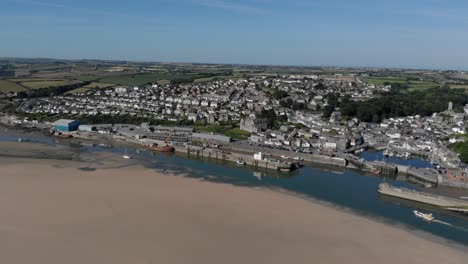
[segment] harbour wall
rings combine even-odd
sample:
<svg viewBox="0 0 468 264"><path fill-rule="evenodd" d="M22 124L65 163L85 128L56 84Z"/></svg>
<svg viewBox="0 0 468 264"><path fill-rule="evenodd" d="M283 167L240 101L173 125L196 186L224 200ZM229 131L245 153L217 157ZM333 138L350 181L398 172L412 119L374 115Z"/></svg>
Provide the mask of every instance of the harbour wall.
<svg viewBox="0 0 468 264"><path fill-rule="evenodd" d="M435 195L416 191L403 188L397 188L389 185L385 185L381 184L379 187L379 193L391 196L409 200L418 202L428 204L435 206L447 208L450 207L468 207L468 201Z"/></svg>

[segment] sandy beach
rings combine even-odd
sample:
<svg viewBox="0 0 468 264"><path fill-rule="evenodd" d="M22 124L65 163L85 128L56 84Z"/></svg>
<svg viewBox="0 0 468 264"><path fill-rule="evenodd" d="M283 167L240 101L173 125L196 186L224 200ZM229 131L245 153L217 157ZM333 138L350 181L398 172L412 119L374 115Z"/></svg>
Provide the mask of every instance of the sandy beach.
<svg viewBox="0 0 468 264"><path fill-rule="evenodd" d="M110 154L99 154L98 162L83 162L67 160L46 160L0 157L0 263L51 263L101 263L328 263L466 263L468 251L428 240L404 230L283 193L207 182L145 168L132 160L125 160Z"/></svg>

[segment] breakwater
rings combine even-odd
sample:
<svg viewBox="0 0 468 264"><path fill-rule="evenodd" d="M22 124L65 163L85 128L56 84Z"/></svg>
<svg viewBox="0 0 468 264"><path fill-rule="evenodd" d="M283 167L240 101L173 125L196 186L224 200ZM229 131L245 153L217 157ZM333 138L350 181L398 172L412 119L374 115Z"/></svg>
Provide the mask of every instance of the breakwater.
<svg viewBox="0 0 468 264"><path fill-rule="evenodd" d="M387 195L404 199L414 201L439 207L449 210L456 211L463 211L468 210L468 201L442 196L421 192L404 188L398 188L386 183L382 183L379 185L378 192L381 194Z"/></svg>

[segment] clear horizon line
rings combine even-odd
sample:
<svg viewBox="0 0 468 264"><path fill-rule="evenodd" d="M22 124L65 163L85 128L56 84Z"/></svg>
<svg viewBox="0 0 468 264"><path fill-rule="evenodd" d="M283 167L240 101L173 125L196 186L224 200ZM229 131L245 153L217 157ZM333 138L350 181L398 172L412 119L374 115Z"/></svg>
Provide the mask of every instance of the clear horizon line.
<svg viewBox="0 0 468 264"><path fill-rule="evenodd" d="M53 60L76 61L107 61L124 62L147 63L165 63L169 64L173 63L190 64L222 65L252 66L268 66L272 67L276 66L283 67L313 67L336 68L343 68L358 69L362 68L367 69L371 68L378 69L384 69L407 70L418 70L441 71L467 71L466 69L442 68L419 67L413 66L415 67L407 66L409 67L393 66L358 66L344 65L318 64L314 65L310 64L277 64L235 63L225 63L213 62L179 61L167 61L145 60L136 60L114 59L80 58L82 59L65 58L43 57L29 57L7 56L0 56L0 59L38 59Z"/></svg>

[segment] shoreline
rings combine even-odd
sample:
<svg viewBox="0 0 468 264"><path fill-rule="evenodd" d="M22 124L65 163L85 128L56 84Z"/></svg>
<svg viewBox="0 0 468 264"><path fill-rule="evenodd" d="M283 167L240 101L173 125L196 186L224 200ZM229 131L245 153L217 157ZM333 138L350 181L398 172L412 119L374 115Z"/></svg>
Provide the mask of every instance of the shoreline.
<svg viewBox="0 0 468 264"><path fill-rule="evenodd" d="M60 182L49 182L53 186L63 186L65 192L70 184L72 184L77 187L73 187L77 193L80 201L82 198L80 188L85 188L86 192L92 191L92 196L101 195L94 192L100 190L104 192L110 192L100 188L101 185L107 189L113 190L117 185L120 192L126 193L130 190L139 190L140 187L144 189L141 194L150 199L154 194L147 193L148 189L152 191L153 187L142 187L147 184L141 185L146 182L162 183L164 182L176 186L181 189L173 192L181 193L174 196L163 186L158 187L155 185L156 192L162 192L167 193L164 197L168 195L176 199L185 199L194 200L196 204L203 203L197 197L202 196L212 197L217 197L217 195L222 195L219 199L223 201L211 201L207 202L219 210L212 211L205 207L205 214L209 215L215 219L220 217L217 212L221 209L221 214L225 214L230 215L230 210L239 211L240 216L235 213L238 222L246 221L240 215L244 215L248 220L250 218L249 214L240 213L244 210L256 215L259 209L262 213L257 216L263 218L265 214L280 218L271 218L273 222L267 223L263 222L266 226L273 225L271 231L275 230L279 228L280 230L274 231L271 235L277 232L283 233L281 237L285 236L289 238L291 232L295 234L293 242L298 237L302 239L312 239L306 234L311 234L317 232L321 234L320 237L324 235L323 239L327 241L326 237L342 237L344 231L346 235L346 239L349 239L348 243L366 244L366 241L361 241L365 235L358 238L350 234L368 233L368 236L373 237L375 232L384 232L390 237L389 241L402 241L406 244L408 240L412 241L414 240L441 251L454 251L449 254L466 254L466 247L457 243L451 243L443 238L435 237L435 241L433 235L418 231L410 230L399 225L376 220L374 217L365 216L347 208L341 208L337 205L325 201L299 195L292 192L283 190L278 188L243 188L239 186L228 184L224 184L216 185L208 180L201 180L189 177L183 174L174 174L170 171L162 172L157 169L152 169L145 167L138 162L130 161L122 161L116 154L104 153L94 154L95 161L61 161L29 159L7 158L0 162L1 165L6 167L7 174L1 177L0 180L4 180L8 178L8 174L15 170L28 171L35 167L43 169L51 174L39 176L48 182L53 179ZM309 221L320 221L318 219L323 222L317 222L318 226L330 222L337 222L335 228L341 231L336 234L334 228L326 231L310 223ZM184 198L179 195L192 188L207 188L207 193L200 193L194 189L190 193L198 195L196 197ZM21 181L21 184L25 184L29 185L29 179L37 184L43 185L48 183L39 182L32 177L26 176L22 176L23 179L16 180L10 177L10 181L14 182ZM233 224L226 223L228 230L222 231L230 233L231 228L237 228L238 224ZM331 247L335 242L342 246L338 246L348 252L347 246L340 244L343 242L336 242L329 241ZM270 208L281 208L285 214L272 211L262 206ZM250 201L250 206L246 207L239 204L238 200L246 201ZM224 204L225 201L228 205L229 211L225 210L217 207ZM260 234L256 234L253 239L262 239L264 233L260 232ZM186 208L182 206L184 209L175 215L181 214L186 210L194 210L200 213L198 210ZM25 163L31 164L31 168L25 168L20 165ZM92 168L95 167L95 170L88 171L80 170L86 167ZM64 173L64 176L57 176L53 174L60 171ZM127 209L121 209L123 213L129 210L135 210L130 207ZM238 204L238 208L233 208L228 204ZM329 215L328 214L334 215L329 219L321 214ZM127 198L113 198L123 202ZM380 238L371 238L378 239L373 242L381 244ZM171 205L164 210L171 208L169 212L175 209ZM112 190L108 197L115 197ZM399 247L399 242L391 245L395 247ZM300 233L294 233L295 229L303 231ZM280 225L273 228L279 220ZM94 221L85 223L93 225ZM242 198L245 194L250 198ZM16 176L23 175L20 171ZM229 196L225 196L225 192L229 193ZM15 197L19 194L10 194ZM360 229L356 226L359 226L366 229ZM377 250L386 250L379 247ZM126 174L126 172L131 173L131 176ZM97 183L98 187L92 187ZM121 167L123 162L126 166ZM258 230L263 227L257 226ZM256 232L255 228L250 231ZM117 203L112 206L119 206ZM0 225L0 232L3 230ZM400 237L397 240L394 236ZM261 203L256 199L261 199ZM134 221L140 222L136 218ZM137 194L135 192L131 197ZM167 201L171 203L172 199ZM304 208L310 208L305 211ZM71 173L77 175L69 175ZM217 194L209 194L212 192ZM63 195L68 196L64 192ZM249 208L253 206L255 209ZM135 219L133 217L128 219ZM360 230L353 230L356 228ZM318 243L316 246L320 247ZM406 263L413 263L411 261ZM135 186L141 186L138 188ZM167 204L163 206L169 206ZM295 218L299 216L301 218ZM308 262L303 259L304 262ZM351 229L347 228L354 227ZM238 194L243 193L243 195Z"/></svg>
<svg viewBox="0 0 468 264"><path fill-rule="evenodd" d="M413 228L409 225L384 217L379 216L371 213L366 213L346 206L331 202L318 198L281 188L273 187L259 187L245 186L253 189L272 190L279 193L282 193L315 203L323 205L335 210L346 212L352 215L365 218L373 221L404 230L411 234L415 234L420 237L439 243L446 245L450 245L459 248L468 249L465 244L425 231ZM123 146L138 149L139 145L130 142L122 141L118 141L119 148ZM37 159L42 159L59 160L55 158L44 158L20 156L0 156L0 157L13 158L22 158L34 160ZM167 173L165 171L149 167L143 164L147 161L140 160L135 162L149 169L153 169L162 173ZM45 147L46 143L34 142L24 142L20 143L16 142L15 144L28 145L28 144L39 145ZM240 187L240 185L226 183L201 179L198 180L214 183L220 183ZM118 153L111 152L104 149L104 153L110 154L120 158ZM91 161L81 158L77 160L73 158L73 161L83 162L85 163ZM3 148L2 144L7 142L0 142L0 151ZM175 154L178 156L183 157L180 152ZM211 161L207 158L202 158L202 160ZM48 146L54 149L58 146ZM87 153L87 155L94 155L94 153ZM81 139L77 141L90 141ZM197 179L189 176L188 178ZM178 172L174 172L174 174L178 174ZM187 178L187 175L182 177Z"/></svg>

